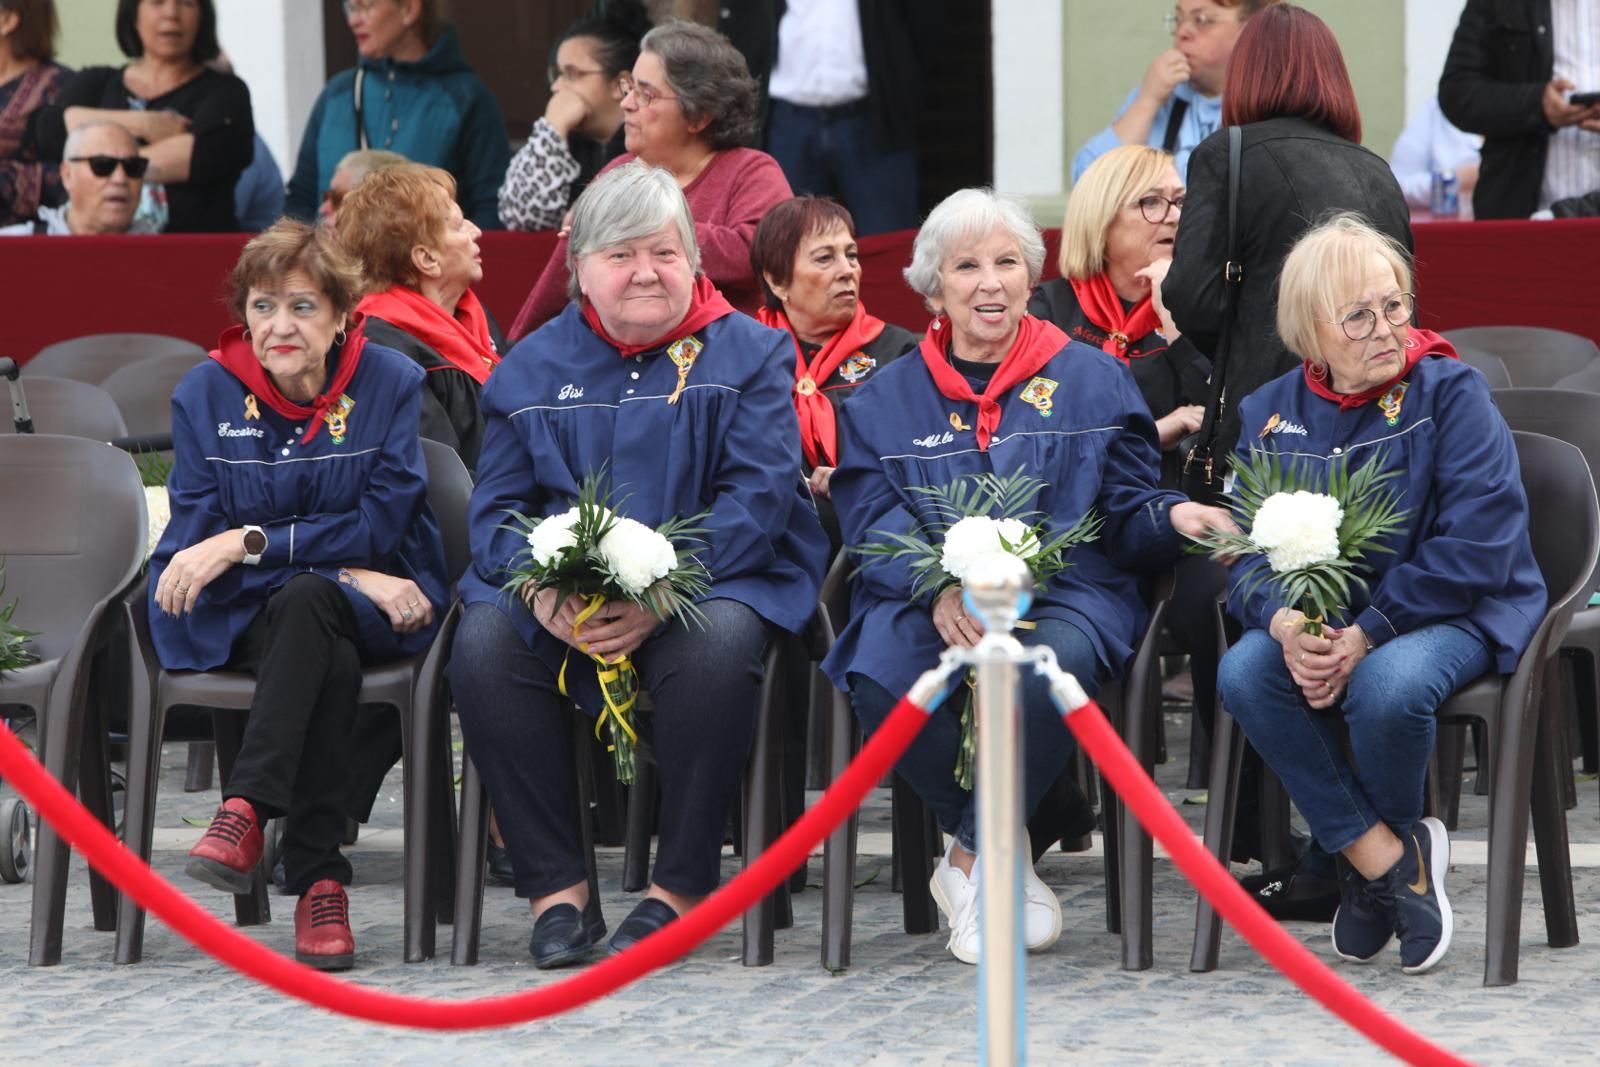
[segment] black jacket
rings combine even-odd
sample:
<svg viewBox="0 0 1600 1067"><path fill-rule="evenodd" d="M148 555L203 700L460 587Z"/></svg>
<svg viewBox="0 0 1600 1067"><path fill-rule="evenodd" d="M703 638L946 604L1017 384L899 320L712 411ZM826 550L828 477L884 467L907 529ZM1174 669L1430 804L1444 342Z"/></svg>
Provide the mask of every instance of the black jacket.
<svg viewBox="0 0 1600 1067"><path fill-rule="evenodd" d="M1439 104L1446 118L1463 130L1484 135L1479 177L1473 196L1473 210L1476 218L1525 218L1537 211L1552 128L1545 119L1541 96L1554 71L1550 0L1468 0L1455 32L1438 88Z"/></svg>
<svg viewBox="0 0 1600 1067"><path fill-rule="evenodd" d="M428 344L381 318L368 315L364 325L365 334L372 342L408 355L427 371L420 415L420 436L446 444L458 453L469 472L475 472L485 426L479 402L480 386L474 378L449 362ZM486 312L492 342L497 353L504 355L509 347L496 321Z"/></svg>
<svg viewBox="0 0 1600 1067"><path fill-rule="evenodd" d="M1243 397L1299 362L1285 348L1276 331L1277 287L1283 261L1293 244L1315 223L1338 211L1356 211L1410 251L1413 245L1406 200L1389 166L1381 157L1316 125L1298 118L1280 118L1243 126L1237 248L1245 271L1238 302L1238 314L1224 377L1224 392L1214 456L1229 455L1238 434L1237 407ZM1222 279L1227 230L1228 134L1223 127L1204 140L1190 156L1186 205L1176 238L1172 265L1161 291L1176 326L1203 354L1213 359L1223 324L1224 295Z"/></svg>

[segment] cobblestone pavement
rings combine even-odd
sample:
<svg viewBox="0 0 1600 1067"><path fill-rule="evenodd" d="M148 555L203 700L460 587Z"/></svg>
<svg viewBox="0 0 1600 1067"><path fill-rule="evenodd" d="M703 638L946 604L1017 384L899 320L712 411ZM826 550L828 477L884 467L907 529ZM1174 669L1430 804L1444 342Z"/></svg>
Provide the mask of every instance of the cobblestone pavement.
<svg viewBox="0 0 1600 1067"><path fill-rule="evenodd" d="M976 972L945 952L943 934L911 937L900 930L900 899L889 891L887 793L879 792L865 809L851 970L832 976L819 966L820 862L811 863L812 887L795 897L796 926L778 933L776 963L760 970L740 967L737 924L682 961L603 1001L557 1019L497 1031L441 1034L377 1027L330 1015L267 992L213 963L152 920L143 964L113 966L112 935L91 929L85 871L75 856L62 965L38 970L26 966L30 885L0 885L0 986L10 993L0 1064L491 1063L541 1061L553 1064L941 1064L976 1062ZM1095 855L1051 854L1040 874L1062 897L1066 929L1059 944L1027 965L1029 1054L1033 1063L1334 1065L1384 1062L1381 1055L1277 976L1233 934L1225 934L1221 970L1200 976L1187 971L1194 897L1169 862L1155 865L1155 967L1145 972L1120 971L1117 939L1105 932L1101 862ZM1508 990L1482 988L1485 800L1466 793L1450 887L1457 922L1454 946L1443 964L1429 976L1405 977L1394 960L1364 968L1336 962L1322 926L1291 926L1317 956L1403 1021L1481 1064L1593 1063L1600 1040L1600 830L1594 782L1586 782L1570 818L1582 945L1558 952L1545 946L1536 872L1530 869L1523 918L1521 982ZM481 964L459 969L448 964L448 927L440 928L441 959L409 966L401 961L400 851L397 777L393 776L372 827L351 851L358 881L351 895L359 950L351 980L403 994L458 999L515 991L555 980L533 969L526 953L530 916L506 889L488 891ZM182 794L182 746L169 745L159 811L158 868L221 916L231 901L182 878L182 849L199 833L184 821L209 815L217 793ZM606 913L614 925L631 905L617 889L621 853L605 850L599 858ZM275 921L251 934L283 952L292 949L292 899L274 897ZM1183 798L1180 759L1158 774L1170 798ZM1169 715L1169 739L1179 755L1187 717ZM1192 823L1205 809L1184 806Z"/></svg>

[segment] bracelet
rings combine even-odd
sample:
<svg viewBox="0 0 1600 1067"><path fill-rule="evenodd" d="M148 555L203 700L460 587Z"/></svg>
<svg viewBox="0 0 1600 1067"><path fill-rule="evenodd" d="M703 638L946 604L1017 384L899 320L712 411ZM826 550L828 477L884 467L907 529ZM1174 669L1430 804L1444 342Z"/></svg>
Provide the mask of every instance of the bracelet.
<svg viewBox="0 0 1600 1067"><path fill-rule="evenodd" d="M338 582L351 586L355 591L360 592L359 580L347 568L339 567L336 578Z"/></svg>

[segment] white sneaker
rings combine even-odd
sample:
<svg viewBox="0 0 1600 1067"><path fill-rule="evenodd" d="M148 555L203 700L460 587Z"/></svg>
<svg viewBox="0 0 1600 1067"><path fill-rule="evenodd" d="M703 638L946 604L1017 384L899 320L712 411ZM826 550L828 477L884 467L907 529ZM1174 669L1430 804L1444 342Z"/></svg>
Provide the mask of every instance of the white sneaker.
<svg viewBox="0 0 1600 1067"><path fill-rule="evenodd" d="M1030 862L1032 857L1031 842L1025 830L1023 843L1024 939L1028 952L1041 952L1049 948L1059 939L1062 929L1062 915L1058 897L1038 876Z"/></svg>
<svg viewBox="0 0 1600 1067"><path fill-rule="evenodd" d="M930 879L930 892L952 930L946 946L958 960L968 964L977 964L979 957L979 915L976 871L969 877L950 863L950 852L955 846L954 838Z"/></svg>

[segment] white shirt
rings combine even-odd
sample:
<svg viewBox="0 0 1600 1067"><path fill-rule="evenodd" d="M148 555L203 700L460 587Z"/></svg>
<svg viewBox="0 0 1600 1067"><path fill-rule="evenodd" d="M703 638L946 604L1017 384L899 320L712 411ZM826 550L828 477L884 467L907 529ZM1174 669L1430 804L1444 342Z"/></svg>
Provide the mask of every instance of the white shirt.
<svg viewBox="0 0 1600 1067"><path fill-rule="evenodd" d="M1407 200L1414 207L1426 209L1430 206L1434 171L1454 170L1462 166L1479 162L1482 137L1464 132L1453 126L1443 114L1436 97L1430 97L1424 107L1406 126L1395 143L1389 162Z"/></svg>
<svg viewBox="0 0 1600 1067"><path fill-rule="evenodd" d="M772 98L807 107L837 106L860 100L868 94L868 82L857 0L790 0L779 24L779 45L777 59L770 76L769 94Z"/></svg>
<svg viewBox="0 0 1600 1067"><path fill-rule="evenodd" d="M1577 86L1576 92L1600 92L1600 0L1551 0L1554 61L1553 76L1565 78ZM1600 134L1573 125L1562 128L1551 135L1542 184L1539 207L1546 210L1556 200L1583 195L1600 188Z"/></svg>

